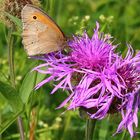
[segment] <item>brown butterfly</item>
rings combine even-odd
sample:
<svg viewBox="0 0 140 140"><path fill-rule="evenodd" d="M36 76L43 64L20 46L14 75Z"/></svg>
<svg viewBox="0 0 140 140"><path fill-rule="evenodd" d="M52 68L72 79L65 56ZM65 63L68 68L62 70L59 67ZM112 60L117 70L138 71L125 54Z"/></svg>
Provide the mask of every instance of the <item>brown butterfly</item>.
<svg viewBox="0 0 140 140"><path fill-rule="evenodd" d="M31 56L35 55L44 54L56 51L63 49L66 43L66 38L64 34L56 23L45 13L40 9L32 5L27 4L23 9L21 15L22 16L23 30L22 37L23 35L23 43L24 47L27 52L28 55Z"/></svg>

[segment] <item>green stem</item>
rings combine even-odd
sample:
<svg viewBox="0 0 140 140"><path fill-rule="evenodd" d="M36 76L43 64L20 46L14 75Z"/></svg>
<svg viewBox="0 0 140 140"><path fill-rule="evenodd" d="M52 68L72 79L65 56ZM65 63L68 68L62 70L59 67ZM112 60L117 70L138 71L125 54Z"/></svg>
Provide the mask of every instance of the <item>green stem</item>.
<svg viewBox="0 0 140 140"><path fill-rule="evenodd" d="M8 43L8 56L9 66L10 80L13 87L16 88L15 81L14 65L14 44L13 46L14 42L14 37L12 35L12 31L10 31ZM24 140L24 133L22 121L22 118L19 116L17 121L20 133L21 140Z"/></svg>
<svg viewBox="0 0 140 140"><path fill-rule="evenodd" d="M126 130L124 130L124 132L122 134L121 140L125 140L126 132Z"/></svg>
<svg viewBox="0 0 140 140"><path fill-rule="evenodd" d="M107 23L105 23L101 29L100 32L106 31L105 30L107 26Z"/></svg>
<svg viewBox="0 0 140 140"><path fill-rule="evenodd" d="M22 119L19 115L18 117L17 122L18 123L18 127L20 132L20 138L21 140L25 140L24 134L23 123Z"/></svg>
<svg viewBox="0 0 140 140"><path fill-rule="evenodd" d="M94 118L93 120L88 118L86 122L85 136L85 140L92 140L93 138L94 129L95 129L96 120Z"/></svg>
<svg viewBox="0 0 140 140"><path fill-rule="evenodd" d="M63 134L61 140L62 140L66 139L67 133L68 135L68 130L70 125L71 119L72 115L71 117L71 112L67 112L65 121L64 125L65 123Z"/></svg>
<svg viewBox="0 0 140 140"><path fill-rule="evenodd" d="M107 118L106 125L106 127L103 127L106 129L105 134L104 140L105 139L106 139L108 135L109 131L109 128L111 115L109 114Z"/></svg>
<svg viewBox="0 0 140 140"><path fill-rule="evenodd" d="M54 14L55 4L55 0L50 0L50 8L49 15L54 18Z"/></svg>
<svg viewBox="0 0 140 140"><path fill-rule="evenodd" d="M28 120L30 123L31 119L31 114L33 105L35 100L34 101L34 96L36 92L37 91L33 91L31 94L30 99L29 109L28 116ZM37 78L38 74L39 73L35 72L34 83L33 82L34 88L37 83ZM28 125L28 128L30 132L30 125ZM27 132L26 134L26 140L28 137ZM39 61L37 61L37 65L39 65Z"/></svg>
<svg viewBox="0 0 140 140"><path fill-rule="evenodd" d="M9 66L10 80L13 87L15 88L15 79L14 66L14 52L13 48L14 50L13 45L14 39L12 35L11 34L10 32L8 44L9 45L8 50L8 56Z"/></svg>
<svg viewBox="0 0 140 140"><path fill-rule="evenodd" d="M59 26L60 18L61 13L60 15L63 5L64 0L63 2L63 0L59 0L60 1L57 1L58 8L57 11L56 18L56 22Z"/></svg>
<svg viewBox="0 0 140 140"><path fill-rule="evenodd" d="M34 101L34 94L37 92L34 90L31 95L30 100L30 105L29 114L28 115L30 120L30 116L31 114L32 108ZM35 70L34 84L33 82L34 88L37 83L37 76L38 74ZM37 61L37 65L39 65L39 61Z"/></svg>

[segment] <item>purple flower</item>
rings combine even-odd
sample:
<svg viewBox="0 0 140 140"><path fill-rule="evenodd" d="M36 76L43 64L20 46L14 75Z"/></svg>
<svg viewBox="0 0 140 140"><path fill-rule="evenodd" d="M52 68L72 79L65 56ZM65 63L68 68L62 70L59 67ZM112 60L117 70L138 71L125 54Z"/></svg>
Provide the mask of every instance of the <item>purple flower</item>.
<svg viewBox="0 0 140 140"><path fill-rule="evenodd" d="M100 34L98 30L99 30L99 25L97 22L92 38L90 38L85 31L84 36L74 36L72 40L68 42L70 49L68 53L61 51L53 53L47 54L39 58L45 62L45 63L38 66L33 69L43 74L47 74L49 76L47 78L36 86L36 89L40 88L43 85L53 80L56 84L55 87L51 93L53 93L60 88L71 92L68 98L64 100L58 108L60 108L68 104L67 110L71 110L69 109L83 108L92 119L101 119L105 118L108 113L121 112L122 120L117 129L117 133L121 132L124 129L128 129L132 138L134 136L133 127L133 122L137 128L138 122L137 114L138 112L138 108L140 104L140 94L138 91L140 83L140 52L133 57L133 51L132 47L128 44L128 52L124 58L114 51L117 45L113 45L111 41L111 37L108 35Z"/></svg>

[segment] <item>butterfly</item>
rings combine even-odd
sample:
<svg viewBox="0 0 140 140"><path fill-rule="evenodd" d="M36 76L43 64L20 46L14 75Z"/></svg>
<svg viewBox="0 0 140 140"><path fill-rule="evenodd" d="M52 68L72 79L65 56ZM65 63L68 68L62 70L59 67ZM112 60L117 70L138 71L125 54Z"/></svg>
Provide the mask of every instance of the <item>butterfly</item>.
<svg viewBox="0 0 140 140"><path fill-rule="evenodd" d="M45 54L49 53L63 49L66 44L66 38L64 34L58 25L44 12L40 9L32 5L28 4L22 9L22 10L21 14L23 26L23 31L22 35L23 41L22 40L25 49L28 55L31 56Z"/></svg>

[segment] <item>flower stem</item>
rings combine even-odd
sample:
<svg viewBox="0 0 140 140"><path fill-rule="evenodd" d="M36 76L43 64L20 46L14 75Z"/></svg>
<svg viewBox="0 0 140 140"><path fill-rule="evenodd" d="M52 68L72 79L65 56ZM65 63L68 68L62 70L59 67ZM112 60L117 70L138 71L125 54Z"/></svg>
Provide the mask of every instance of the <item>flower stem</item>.
<svg viewBox="0 0 140 140"><path fill-rule="evenodd" d="M96 121L94 118L93 120L88 118L86 122L85 136L85 140L92 140L95 127Z"/></svg>
<svg viewBox="0 0 140 140"><path fill-rule="evenodd" d="M18 124L19 132L20 130L20 138L21 140L25 140L24 134L23 123L22 118L19 116L17 120Z"/></svg>
<svg viewBox="0 0 140 140"><path fill-rule="evenodd" d="M34 101L34 96L36 92L37 91L33 91L30 98L30 103L29 116L28 114L29 118L30 123L31 122L29 126L29 139L32 140L34 139L34 134L36 125L37 121L36 123L37 119L37 117L39 116L36 116L36 119L34 114L32 119L31 116L31 115L34 111L33 105ZM37 83L37 77L38 73L35 71L34 85L34 88ZM39 61L38 60L37 65L39 65Z"/></svg>
<svg viewBox="0 0 140 140"><path fill-rule="evenodd" d="M126 132L126 130L124 130L124 132L122 134L121 140L125 140Z"/></svg>
<svg viewBox="0 0 140 140"><path fill-rule="evenodd" d="M11 30L8 37L8 54L9 68L10 77L11 85L15 88L16 88L15 81L14 65L14 50L13 46L14 42L14 38L11 33L12 33L12 30ZM18 125L20 133L20 139L23 140L24 140L24 132L23 127L22 118L19 116L17 120Z"/></svg>

